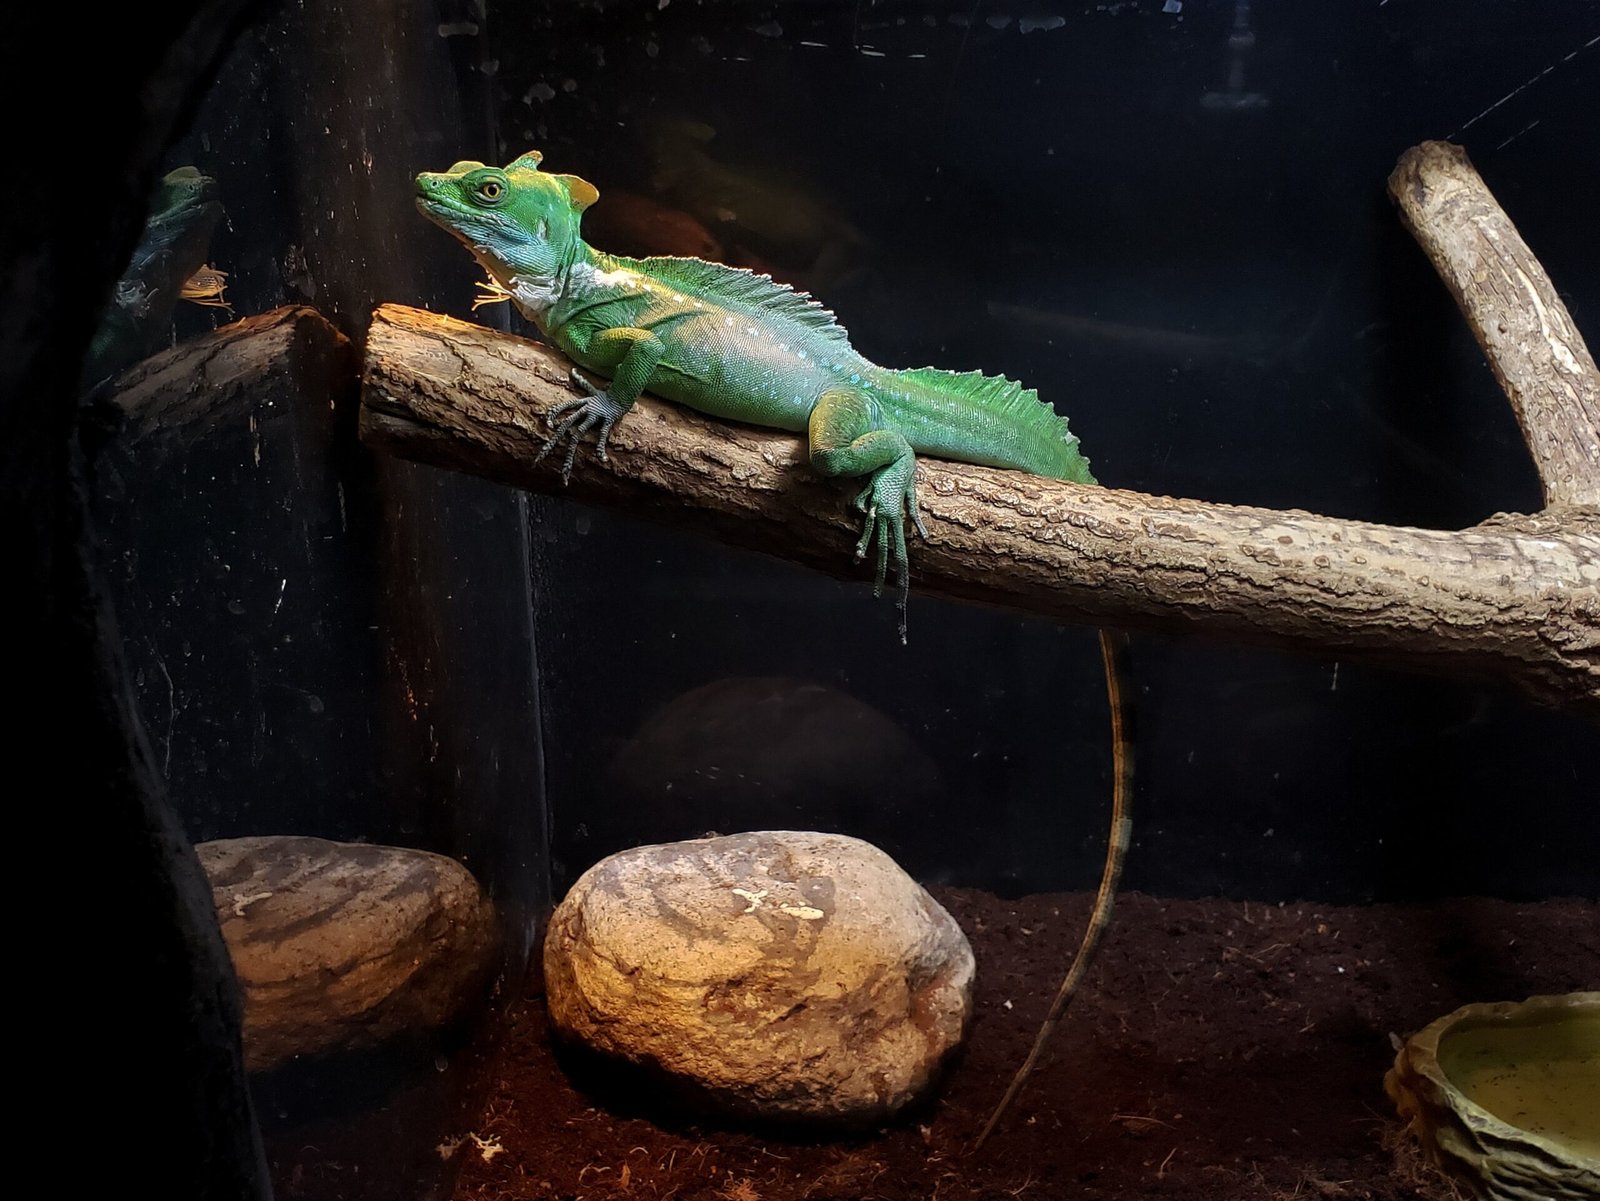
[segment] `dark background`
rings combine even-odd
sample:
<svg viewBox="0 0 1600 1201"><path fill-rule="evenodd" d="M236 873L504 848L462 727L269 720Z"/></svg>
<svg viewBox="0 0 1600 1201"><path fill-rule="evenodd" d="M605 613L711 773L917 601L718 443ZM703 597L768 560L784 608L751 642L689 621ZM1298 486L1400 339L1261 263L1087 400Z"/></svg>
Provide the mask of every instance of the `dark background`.
<svg viewBox="0 0 1600 1201"><path fill-rule="evenodd" d="M681 145L658 131L692 119L716 130L700 152L774 195L799 195L826 215L815 241L846 254L851 270L808 279L809 255L760 241L762 214L701 221L724 245L753 245L779 275L815 286L866 354L890 366L980 367L1025 380L1070 417L1102 481L1136 489L1447 529L1541 504L1512 415L1447 294L1395 216L1383 185L1400 152L1426 138L1460 141L1553 276L1581 328L1600 329L1600 273L1591 210L1600 182L1600 7L1589 3L1426 5L1058 4L695 4L489 4L488 32L503 161L532 146L602 190L590 228L619 193L715 209L717 177L671 181L652 155ZM899 646L891 607L848 585L608 513L539 500L533 505L542 693L558 891L599 855L641 840L791 823L840 828L875 839L920 876L1013 892L1090 886L1101 856L1110 780L1103 699L1093 634L912 596L910 647ZM1142 713L1133 887L1163 894L1355 900L1483 893L1526 898L1600 889L1600 734L1494 687L1145 636L1134 648ZM858 795L873 752L795 728L796 688L770 676L827 684L883 711L920 749L886 748L910 773L933 761L939 783ZM631 748L640 727L686 691L730 676L767 680L675 708Z"/></svg>

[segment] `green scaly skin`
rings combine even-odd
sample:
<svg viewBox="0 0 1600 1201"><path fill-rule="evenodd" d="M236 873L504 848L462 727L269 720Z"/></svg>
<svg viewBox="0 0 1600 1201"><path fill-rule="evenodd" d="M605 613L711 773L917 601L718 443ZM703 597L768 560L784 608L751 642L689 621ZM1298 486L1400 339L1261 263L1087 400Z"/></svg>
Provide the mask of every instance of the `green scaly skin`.
<svg viewBox="0 0 1600 1201"><path fill-rule="evenodd" d="M900 587L901 637L909 579L905 517L925 536L915 496L916 453L1087 483L1096 482L1066 423L1032 391L1003 378L930 369L890 370L857 354L833 316L808 296L750 272L688 258L627 259L594 250L580 237L580 214L599 198L593 186L576 177L539 171L540 155L533 151L502 169L468 161L417 178L419 211L460 239L527 318L578 364L612 379L602 390L574 371L573 382L587 394L564 404L551 448L566 443L563 476L570 473L581 437L595 431L602 461L611 428L646 390L710 415L808 434L811 464L824 475L869 477L856 503L867 514L857 558L877 542L877 590L881 591L891 557Z"/></svg>
<svg viewBox="0 0 1600 1201"><path fill-rule="evenodd" d="M704 413L761 426L808 433L810 462L823 475L869 477L855 504L867 514L856 558L877 543L876 591L881 591L891 556L899 585L902 640L909 575L904 526L906 516L925 538L914 489L917 453L1085 483L1096 483L1066 423L1033 392L1003 378L931 369L895 370L879 367L855 352L831 314L807 296L761 276L692 258L627 259L594 250L580 238L581 213L599 199L597 189L578 177L540 171L541 155L532 151L501 169L470 160L417 178L417 206L423 214L458 238L540 331L581 366L611 378L603 389L574 369L571 380L584 393L551 410L555 431L543 454L565 443L562 477L569 477L582 437L594 431L601 460L612 428L646 390ZM1109 920L1131 832L1131 697L1122 684L1123 637L1100 632L1112 713L1114 768L1112 827L1099 892L1077 956L1062 982L1032 1050L976 1142L988 1137L1034 1066L1079 984Z"/></svg>

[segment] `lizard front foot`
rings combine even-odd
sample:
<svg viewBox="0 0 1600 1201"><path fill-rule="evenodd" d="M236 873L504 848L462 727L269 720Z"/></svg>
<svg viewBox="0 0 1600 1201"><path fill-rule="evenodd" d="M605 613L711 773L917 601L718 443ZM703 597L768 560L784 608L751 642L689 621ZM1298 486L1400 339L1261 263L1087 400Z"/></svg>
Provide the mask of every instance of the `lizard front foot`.
<svg viewBox="0 0 1600 1201"><path fill-rule="evenodd" d="M916 496L914 459L908 454L873 473L871 481L855 500L855 506L866 513L863 532L854 552L857 560L863 559L875 540L877 545L877 558L873 596L881 596L888 573L890 557L892 552L895 577L899 585L899 631L903 644L907 637L907 613L910 579L904 520L908 513L920 537L928 538Z"/></svg>
<svg viewBox="0 0 1600 1201"><path fill-rule="evenodd" d="M561 471L563 483L568 483L583 436L598 428L597 449L599 461L607 462L607 445L612 428L627 411L626 407L612 400L607 390L599 389L575 369L570 372L571 381L588 395L569 398L553 406L546 414L546 420L556 428L533 461L537 463L563 442L568 444Z"/></svg>

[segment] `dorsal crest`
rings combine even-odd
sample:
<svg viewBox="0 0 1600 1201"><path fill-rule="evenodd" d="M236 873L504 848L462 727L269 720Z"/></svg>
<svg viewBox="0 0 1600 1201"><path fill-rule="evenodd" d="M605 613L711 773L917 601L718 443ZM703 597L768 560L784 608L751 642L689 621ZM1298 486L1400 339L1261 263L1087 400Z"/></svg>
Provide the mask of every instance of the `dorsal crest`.
<svg viewBox="0 0 1600 1201"><path fill-rule="evenodd" d="M1071 431L1065 418L1057 414L1052 406L1041 400L1036 391L1002 376L990 376L979 371L955 372L929 367L893 371L894 378L907 386L925 388L947 396L959 398L1005 418L1057 448L1063 473L1054 477L1094 483L1088 461L1078 450L1078 439Z"/></svg>
<svg viewBox="0 0 1600 1201"><path fill-rule="evenodd" d="M988 375L980 371L958 372L930 367L899 370L896 374L904 380L968 400L985 408L1022 414L1037 409L1053 412L1039 397L1037 392L1003 376Z"/></svg>
<svg viewBox="0 0 1600 1201"><path fill-rule="evenodd" d="M688 257L659 256L640 260L617 257L617 262L674 288L712 300L724 307L751 315L778 318L801 326L839 350L850 350L848 333L837 321L833 312L825 308L809 294L748 270Z"/></svg>

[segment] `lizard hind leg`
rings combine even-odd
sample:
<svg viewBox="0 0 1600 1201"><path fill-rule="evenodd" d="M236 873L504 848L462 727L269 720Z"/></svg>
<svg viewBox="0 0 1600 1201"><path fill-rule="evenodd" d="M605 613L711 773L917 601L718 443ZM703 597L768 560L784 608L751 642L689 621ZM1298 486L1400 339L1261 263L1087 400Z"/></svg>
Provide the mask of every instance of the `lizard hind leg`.
<svg viewBox="0 0 1600 1201"><path fill-rule="evenodd" d="M877 549L874 595L881 595L892 558L898 589L899 628L903 643L906 638L906 615L910 577L904 521L908 513L919 534L926 537L915 493L915 453L902 434L882 426L868 397L853 389L835 389L824 393L811 413L808 429L811 463L816 470L827 476L870 476L854 504L865 513L864 529L856 547L856 559L862 559L875 541Z"/></svg>

